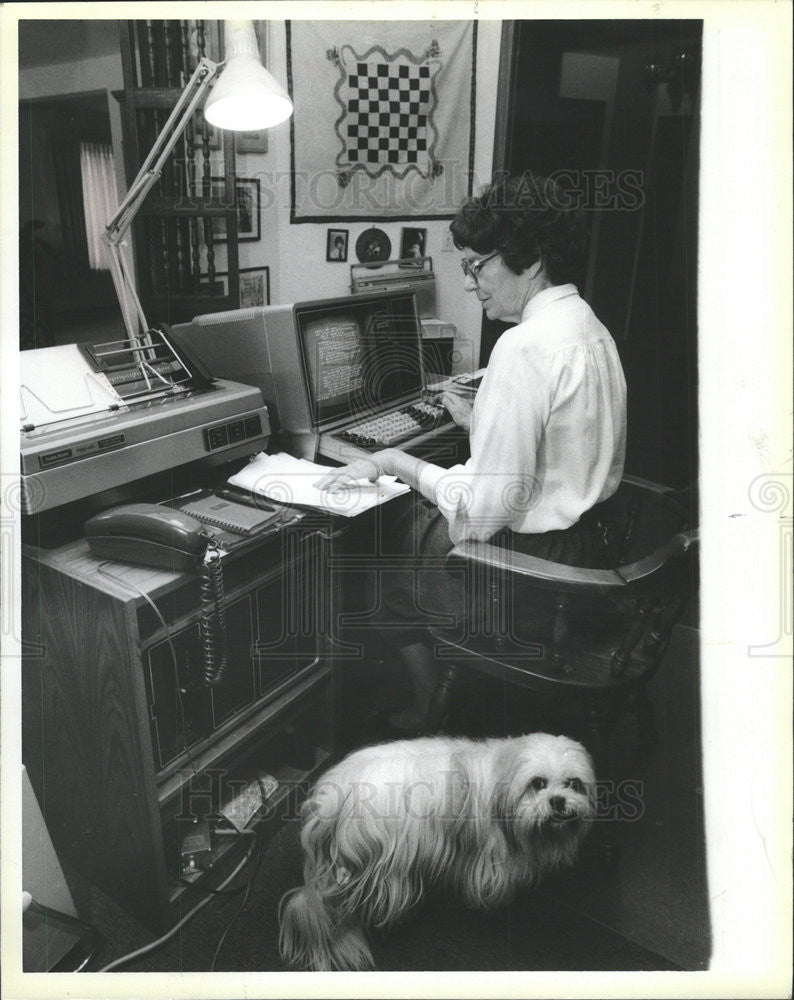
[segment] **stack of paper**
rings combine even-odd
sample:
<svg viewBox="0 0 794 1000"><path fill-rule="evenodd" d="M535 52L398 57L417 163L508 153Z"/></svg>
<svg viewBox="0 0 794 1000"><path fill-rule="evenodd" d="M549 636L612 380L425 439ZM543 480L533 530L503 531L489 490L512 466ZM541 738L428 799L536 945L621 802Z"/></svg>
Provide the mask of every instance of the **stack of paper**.
<svg viewBox="0 0 794 1000"><path fill-rule="evenodd" d="M375 483L364 480L346 489L320 490L314 484L334 470L284 453L272 455L258 453L248 465L227 480L230 484L287 505L308 506L337 515L354 516L409 491L409 487L397 481L395 477L382 476Z"/></svg>
<svg viewBox="0 0 794 1000"><path fill-rule="evenodd" d="M74 417L109 411L110 406L117 407L124 402L103 373L93 371L76 344L70 344L20 352L20 389L21 401L20 416L23 424L38 427Z"/></svg>

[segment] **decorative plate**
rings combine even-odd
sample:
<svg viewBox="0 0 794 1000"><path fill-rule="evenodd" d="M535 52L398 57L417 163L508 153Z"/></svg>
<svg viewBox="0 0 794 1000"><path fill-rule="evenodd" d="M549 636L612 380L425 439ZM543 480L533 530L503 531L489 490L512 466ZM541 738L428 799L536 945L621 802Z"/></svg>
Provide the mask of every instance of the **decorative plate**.
<svg viewBox="0 0 794 1000"><path fill-rule="evenodd" d="M355 248L358 259L361 263L376 265L380 262L387 261L391 253L391 242L387 235L381 230L375 227L371 227L363 232L357 239Z"/></svg>

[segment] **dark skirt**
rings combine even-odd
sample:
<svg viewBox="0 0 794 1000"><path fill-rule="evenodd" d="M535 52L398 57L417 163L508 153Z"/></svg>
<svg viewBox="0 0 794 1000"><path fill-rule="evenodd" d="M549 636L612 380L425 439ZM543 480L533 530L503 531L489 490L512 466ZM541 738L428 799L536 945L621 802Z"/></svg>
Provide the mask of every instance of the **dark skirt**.
<svg viewBox="0 0 794 1000"><path fill-rule="evenodd" d="M453 546L449 538L448 523L434 504L416 494L394 526L398 557L383 568L378 577L378 598L375 619L378 630L389 644L402 647L418 642L431 643L429 630L441 628L454 635L464 628L469 633L476 622L488 616L482 605L490 599L490 581L486 582L482 570L470 564L448 565L446 558ZM521 534L506 529L490 540L491 544L562 564L590 568L601 568L614 564L616 554L611 540L616 534L608 529L605 505L597 505L570 528L536 534ZM548 593L534 592L531 600L522 594L520 613L522 634L541 636L548 630L553 614L553 603Z"/></svg>

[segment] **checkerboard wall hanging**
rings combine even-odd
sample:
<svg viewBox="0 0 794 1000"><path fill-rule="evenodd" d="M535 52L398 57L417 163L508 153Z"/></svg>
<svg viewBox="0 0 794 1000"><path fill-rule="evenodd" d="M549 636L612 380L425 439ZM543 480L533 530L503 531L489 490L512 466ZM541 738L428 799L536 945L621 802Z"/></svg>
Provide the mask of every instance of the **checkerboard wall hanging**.
<svg viewBox="0 0 794 1000"><path fill-rule="evenodd" d="M323 222L352 217L367 220L450 218L471 189L473 176L475 83L477 22L371 22L293 21L287 23L288 77L296 112L291 121L292 167L292 222Z"/></svg>

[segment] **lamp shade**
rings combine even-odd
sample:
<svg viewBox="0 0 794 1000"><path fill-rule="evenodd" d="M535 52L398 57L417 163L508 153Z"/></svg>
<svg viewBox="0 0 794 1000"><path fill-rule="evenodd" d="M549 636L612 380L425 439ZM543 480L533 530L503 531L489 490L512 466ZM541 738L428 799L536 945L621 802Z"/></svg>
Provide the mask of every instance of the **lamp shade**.
<svg viewBox="0 0 794 1000"><path fill-rule="evenodd" d="M259 130L273 126L287 119L293 111L293 105L288 95L276 80L261 64L253 22L249 21L225 21L226 56L226 64L205 103L204 112L206 120L218 128L239 131Z"/></svg>

